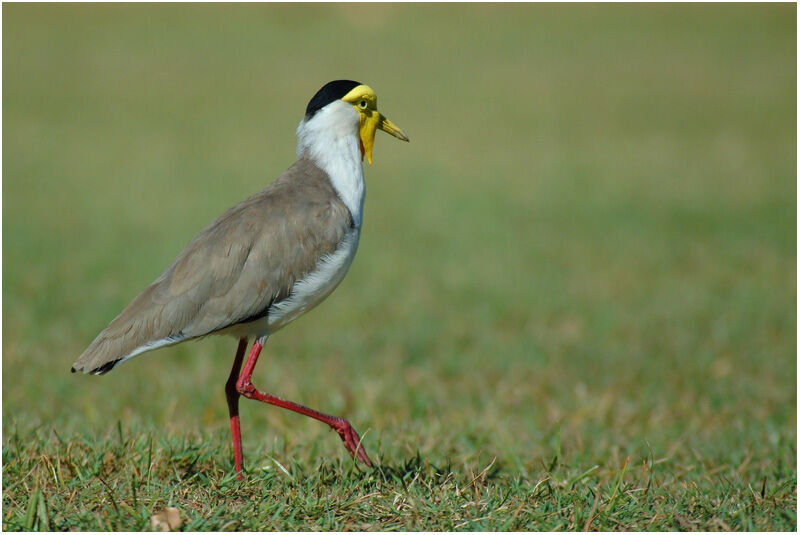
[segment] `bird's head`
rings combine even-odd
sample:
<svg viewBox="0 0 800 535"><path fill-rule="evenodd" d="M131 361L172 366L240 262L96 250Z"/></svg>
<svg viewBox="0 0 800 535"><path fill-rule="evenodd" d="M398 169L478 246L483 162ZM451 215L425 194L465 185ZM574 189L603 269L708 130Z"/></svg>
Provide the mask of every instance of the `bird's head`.
<svg viewBox="0 0 800 535"><path fill-rule="evenodd" d="M309 103L306 112L307 118L323 107L336 100L340 100L352 105L359 115L359 131L362 159L366 155L368 162L372 165L372 150L377 129L382 130L404 141L409 141L408 137L393 123L377 110L377 97L372 89L367 85L348 80L337 80L328 83L318 91Z"/></svg>

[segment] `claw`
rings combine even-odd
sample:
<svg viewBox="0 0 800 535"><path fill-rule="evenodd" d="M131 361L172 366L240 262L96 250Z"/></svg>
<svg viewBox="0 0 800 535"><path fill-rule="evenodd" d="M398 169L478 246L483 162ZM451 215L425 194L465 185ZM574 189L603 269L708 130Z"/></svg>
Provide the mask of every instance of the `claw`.
<svg viewBox="0 0 800 535"><path fill-rule="evenodd" d="M360 461L369 467L372 467L372 463L367 454L361 442L361 440L358 434L349 422L345 420L341 420L337 425L333 426L339 435L351 456Z"/></svg>

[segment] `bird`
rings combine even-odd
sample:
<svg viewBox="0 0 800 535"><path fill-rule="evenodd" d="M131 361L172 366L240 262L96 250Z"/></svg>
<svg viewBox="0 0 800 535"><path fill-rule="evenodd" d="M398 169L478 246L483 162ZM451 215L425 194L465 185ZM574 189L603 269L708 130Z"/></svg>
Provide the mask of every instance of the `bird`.
<svg viewBox="0 0 800 535"><path fill-rule="evenodd" d="M321 87L312 97L297 128L297 161L265 188L225 211L197 234L158 277L125 307L96 337L72 365L71 371L103 375L136 355L213 334L234 336L239 342L225 387L232 436L236 477L241 480L244 471L238 403L241 396L294 411L322 422L337 432L350 455L370 468L372 464L355 429L346 419L329 415L256 389L251 376L265 342L273 334L323 301L340 284L355 257L362 227L365 190L363 167L364 156L371 166L375 134L379 129L407 143L407 135L378 110L376 93L367 85L351 80L334 80ZM251 340L252 345L246 362L244 356Z"/></svg>

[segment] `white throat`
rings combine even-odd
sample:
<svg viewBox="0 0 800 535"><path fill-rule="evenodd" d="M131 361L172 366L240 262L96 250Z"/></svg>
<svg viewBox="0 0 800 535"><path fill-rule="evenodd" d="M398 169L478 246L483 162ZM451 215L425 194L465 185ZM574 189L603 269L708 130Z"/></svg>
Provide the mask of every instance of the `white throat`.
<svg viewBox="0 0 800 535"><path fill-rule="evenodd" d="M298 144L297 149L297 157L306 156L328 174L334 188L351 213L354 225L361 228L365 189L358 132L359 122L358 112L349 104L338 99L317 111L311 119L301 121L297 129Z"/></svg>

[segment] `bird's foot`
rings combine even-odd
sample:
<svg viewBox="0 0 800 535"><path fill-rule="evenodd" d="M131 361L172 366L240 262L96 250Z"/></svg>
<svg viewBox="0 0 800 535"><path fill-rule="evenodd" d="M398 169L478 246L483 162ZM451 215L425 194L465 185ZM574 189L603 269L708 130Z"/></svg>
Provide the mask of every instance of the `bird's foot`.
<svg viewBox="0 0 800 535"><path fill-rule="evenodd" d="M369 467L372 467L372 463L367 454L362 444L359 435L347 420L337 418L338 421L330 425L338 433L350 455L363 463Z"/></svg>

